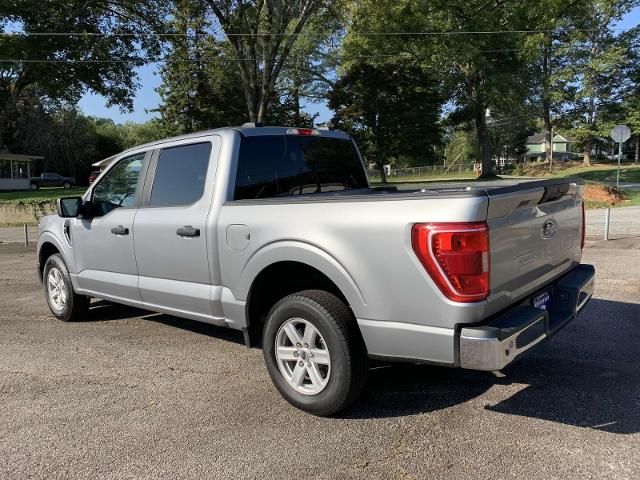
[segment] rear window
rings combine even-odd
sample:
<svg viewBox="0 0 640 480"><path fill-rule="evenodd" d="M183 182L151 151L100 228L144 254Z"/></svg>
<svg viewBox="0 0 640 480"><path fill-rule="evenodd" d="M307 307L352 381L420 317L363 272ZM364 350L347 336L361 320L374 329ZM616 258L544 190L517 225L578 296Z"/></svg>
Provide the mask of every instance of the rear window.
<svg viewBox="0 0 640 480"><path fill-rule="evenodd" d="M267 135L265 136L244 137L241 142L236 180L235 199L254 199L308 194L364 188L369 188L362 164L353 143L349 140L323 137L284 135Z"/></svg>

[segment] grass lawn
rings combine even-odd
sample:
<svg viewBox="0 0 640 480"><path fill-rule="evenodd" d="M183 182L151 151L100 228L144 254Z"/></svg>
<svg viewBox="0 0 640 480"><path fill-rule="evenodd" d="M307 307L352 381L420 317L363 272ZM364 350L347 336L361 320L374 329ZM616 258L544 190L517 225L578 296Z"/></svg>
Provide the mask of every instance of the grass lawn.
<svg viewBox="0 0 640 480"><path fill-rule="evenodd" d="M548 171L548 165L542 164L533 164L524 172L523 177L539 179L550 178L577 177L583 178L588 183L605 183L610 184L615 183L617 166L609 164L603 164L586 167L575 163L570 166L559 164L551 175ZM379 182L372 182L373 186L396 186L400 189L409 189L420 188L420 184L435 182L463 182L476 180L472 174L467 176L463 173L461 177L454 178L450 176L444 177L391 177L386 185ZM621 166L620 177L620 183L640 183L640 166L632 165ZM640 189L624 189L620 189L627 199L615 206L622 207L640 205ZM586 206L590 209L597 208L605 208L610 206L604 202L587 202ZM515 179L511 175L509 179Z"/></svg>
<svg viewBox="0 0 640 480"><path fill-rule="evenodd" d="M582 178L588 183L604 183L615 185L616 178L617 166L607 165L595 165L590 167L578 166L572 167L555 172L549 176L554 178L571 177L578 177ZM620 173L620 183L640 183L640 166L621 166ZM632 189L620 188L626 199L613 207L623 207L640 205L640 188ZM598 202L588 201L585 206L589 209L602 208L606 208L610 206L604 202Z"/></svg>
<svg viewBox="0 0 640 480"><path fill-rule="evenodd" d="M0 192L0 203L9 203L13 204L31 200L48 201L48 200L53 201L61 197L72 196L82 196L87 189L84 187L73 187L69 189L59 188L42 188L38 190L13 191L9 192Z"/></svg>
<svg viewBox="0 0 640 480"><path fill-rule="evenodd" d="M616 177L617 167L609 165L595 165L590 167L578 166L556 171L549 176L556 177L577 176L589 181L602 182L616 182ZM640 166L627 166L621 166L620 173L620 182L629 183L640 183Z"/></svg>

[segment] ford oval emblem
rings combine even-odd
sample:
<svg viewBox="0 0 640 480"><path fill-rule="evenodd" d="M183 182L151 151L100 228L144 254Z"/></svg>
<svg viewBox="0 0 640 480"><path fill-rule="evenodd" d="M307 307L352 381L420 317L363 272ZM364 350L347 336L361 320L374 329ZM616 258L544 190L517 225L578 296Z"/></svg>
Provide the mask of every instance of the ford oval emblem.
<svg viewBox="0 0 640 480"><path fill-rule="evenodd" d="M542 238L547 239L554 237L557 232L557 225L555 221L553 220L546 220L541 228L541 232Z"/></svg>

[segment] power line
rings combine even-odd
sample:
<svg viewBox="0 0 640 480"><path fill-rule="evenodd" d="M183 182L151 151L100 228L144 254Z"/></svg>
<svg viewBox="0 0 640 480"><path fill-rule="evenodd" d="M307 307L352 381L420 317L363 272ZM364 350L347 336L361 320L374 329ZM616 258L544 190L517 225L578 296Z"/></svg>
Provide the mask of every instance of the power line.
<svg viewBox="0 0 640 480"><path fill-rule="evenodd" d="M323 32L314 32L308 31L296 33L270 33L266 32L246 33L211 33L199 32L195 33L175 32L53 32L0 32L0 36L11 37L53 37L64 36L108 37L177 37L199 35L197 36L247 37L290 36L309 36ZM448 36L471 35L493 35L553 33L557 30L549 29L533 29L531 30L502 30L470 31L427 31L411 32L407 31L393 32L351 32L339 36L344 37L350 34L360 36ZM573 32L587 32L598 31L598 29L586 29L575 28L566 31ZM609 31L624 31L629 29L621 28L610 28Z"/></svg>
<svg viewBox="0 0 640 480"><path fill-rule="evenodd" d="M125 59L111 59L107 60L95 59L0 59L0 63L104 63L128 63L132 62L155 63L172 62L170 63L225 62L231 61L238 62L247 62L264 61L264 57L254 58L214 57L205 57L180 59L165 57L158 59L131 58ZM411 58L410 54L405 52L397 53L368 55L344 56L342 60L355 60L381 58ZM473 53L504 53L537 50L541 47L502 49L469 51ZM275 61L280 60L281 57L275 57L267 60Z"/></svg>

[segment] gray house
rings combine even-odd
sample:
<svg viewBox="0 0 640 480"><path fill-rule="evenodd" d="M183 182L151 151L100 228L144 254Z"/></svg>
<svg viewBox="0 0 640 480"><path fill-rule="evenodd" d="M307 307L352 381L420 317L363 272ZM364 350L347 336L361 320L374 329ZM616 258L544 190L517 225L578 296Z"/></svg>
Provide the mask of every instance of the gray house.
<svg viewBox="0 0 640 480"><path fill-rule="evenodd" d="M30 188L31 166L31 161L45 158L38 156L20 155L0 152L0 190L27 190Z"/></svg>
<svg viewBox="0 0 640 480"><path fill-rule="evenodd" d="M525 161L533 160L538 161L542 161L546 159L545 146L545 133L540 133L528 137L525 145L527 150L523 157ZM572 151L573 141L562 135L556 133L553 138L552 144L553 146L553 159L566 161L574 158L579 155Z"/></svg>

